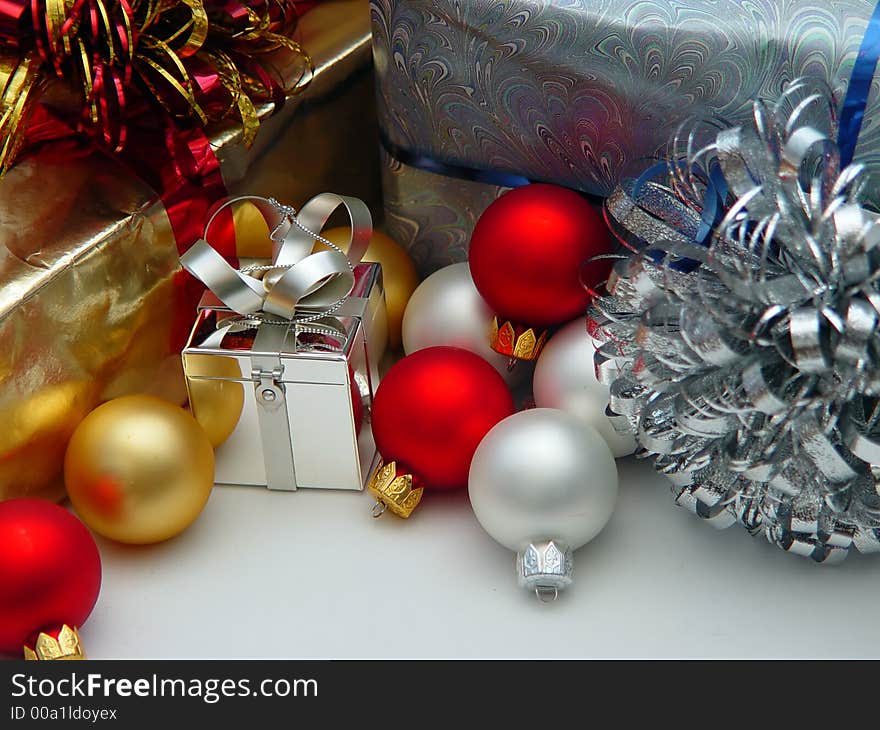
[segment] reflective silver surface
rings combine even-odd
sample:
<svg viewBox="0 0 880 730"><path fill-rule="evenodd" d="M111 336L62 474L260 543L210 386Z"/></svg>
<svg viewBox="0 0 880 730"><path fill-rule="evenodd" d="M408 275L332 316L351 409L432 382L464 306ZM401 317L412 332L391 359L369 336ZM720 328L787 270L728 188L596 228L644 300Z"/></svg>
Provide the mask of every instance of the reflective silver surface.
<svg viewBox="0 0 880 730"><path fill-rule="evenodd" d="M193 383L241 384L243 399L235 429L216 452L216 483L267 486L284 489L315 488L361 490L367 481L376 453L369 423L369 412L378 378L378 365L369 355L367 341L373 336L385 337L384 298L379 264L361 264L355 268L355 287L342 310L320 328L313 322L304 327L243 323L213 295L205 294L199 317L183 355L194 415L224 411L218 397L233 401L237 391L201 391ZM363 414L358 425L356 412ZM286 428L279 434L279 422ZM270 348L265 337L273 338Z"/></svg>
<svg viewBox="0 0 880 730"><path fill-rule="evenodd" d="M380 123L391 143L443 163L508 172L605 196L645 158L663 155L668 139L683 121L692 117L719 117L733 124L748 122L754 98L776 98L789 80L804 74L830 82L840 99L845 92L856 55L875 5L875 0L549 0L371 0L373 53L377 76ZM388 158L383 175L389 234L409 247L423 274L466 258L468 240L478 215L503 190L491 185L438 176ZM857 154L874 171L880 170L880 83L874 78Z"/></svg>
<svg viewBox="0 0 880 730"><path fill-rule="evenodd" d="M592 302L590 333L605 342L596 355L596 370L610 386L610 406L616 425L631 430L660 473L670 477L677 502L718 528L737 523L788 552L831 563L844 559L850 547L869 552L880 551L880 407L880 283L880 225L866 207L866 169L858 163L843 169L836 144L836 106L823 84L807 80L793 82L779 99L754 104L752 124L732 128L716 122L685 126L670 144L666 169L640 187L626 180L606 202L608 223L634 255L617 261L604 295ZM704 217L718 201L719 216ZM698 241L700 229L708 232L704 246ZM706 170L717 170L709 186ZM718 198L722 180L728 191Z"/></svg>
<svg viewBox="0 0 880 730"><path fill-rule="evenodd" d="M516 554L517 579L520 586L529 590L541 591L550 590L560 590L571 584L573 575L573 557L571 549L566 545L558 541L549 540L529 544Z"/></svg>

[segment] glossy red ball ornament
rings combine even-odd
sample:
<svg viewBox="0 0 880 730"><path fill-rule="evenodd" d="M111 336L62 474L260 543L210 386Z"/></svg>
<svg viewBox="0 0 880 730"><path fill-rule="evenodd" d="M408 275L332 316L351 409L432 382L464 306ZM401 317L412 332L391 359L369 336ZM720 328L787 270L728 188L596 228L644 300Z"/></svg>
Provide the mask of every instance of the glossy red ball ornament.
<svg viewBox="0 0 880 730"><path fill-rule="evenodd" d="M98 550L90 531L66 509L45 500L22 498L0 502L0 653L20 654L23 646L42 631L49 633L57 631L65 624L77 628L88 618L97 600L101 583L101 564Z"/></svg>
<svg viewBox="0 0 880 730"><path fill-rule="evenodd" d="M584 314L589 304L589 296L581 280L581 274L589 258L610 252L612 244L609 232L599 213L579 194L568 189L548 184L531 184L509 191L492 203L478 220L470 242L469 259L471 273L477 289L499 319L544 328L564 323ZM593 286L604 280L610 267L589 266L589 275L597 280L585 282Z"/></svg>
<svg viewBox="0 0 880 730"><path fill-rule="evenodd" d="M442 489L466 487L472 457L482 438L496 423L515 412L512 396L505 382L495 369L475 353L452 347L432 347L420 350L402 359L392 366L382 380L373 401L372 426L377 447L384 460L397 462L397 473L412 473L415 486Z"/></svg>

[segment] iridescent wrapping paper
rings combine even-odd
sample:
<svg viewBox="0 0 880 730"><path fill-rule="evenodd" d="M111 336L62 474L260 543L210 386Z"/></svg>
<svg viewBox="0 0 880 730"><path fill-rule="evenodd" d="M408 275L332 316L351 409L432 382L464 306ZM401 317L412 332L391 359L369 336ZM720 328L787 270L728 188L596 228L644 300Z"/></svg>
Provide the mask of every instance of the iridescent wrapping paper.
<svg viewBox="0 0 880 730"><path fill-rule="evenodd" d="M776 98L787 81L804 74L822 77L842 96L876 0L592 0L371 0L374 59L378 81L380 125L392 144L445 163L519 174L605 196L642 159L660 154L680 124L690 116L719 116L732 125L748 120L753 98ZM383 178L390 233L412 247L423 273L462 257L475 215L458 208L466 184L456 180L436 184L435 194L418 193L434 176L419 181L415 170L392 161ZM880 118L877 114L880 84L874 79L856 156L874 171L880 169ZM461 220L461 231L439 235L433 231L437 211L445 205L457 211L443 215ZM500 191L487 185L475 208Z"/></svg>
<svg viewBox="0 0 880 730"><path fill-rule="evenodd" d="M384 228L393 239L406 245L423 278L441 267L467 260L470 235L480 215L499 196L509 189L492 185L445 176L407 165L395 159L385 149L381 150L382 184L384 195Z"/></svg>
<svg viewBox="0 0 880 730"><path fill-rule="evenodd" d="M0 500L24 495L56 498L64 494L60 476L66 441L81 418L102 401L128 392L150 392L183 404L186 393L173 333L193 320L197 312L178 308L174 282L182 275L177 246L168 217L157 193L126 171L120 164L98 155L62 155L54 147L17 165L0 183L0 423ZM316 70L310 86L262 126L254 148L244 149L239 128L216 129L210 140L230 192L248 190L250 184L296 206L321 189L334 189L376 200L379 174L374 145L368 145L369 156L364 155L363 123L375 135L375 129L361 112L362 103L373 104L369 75L355 72L368 64L370 52L367 0L330 0L302 17L298 38L312 56ZM349 168L333 181L324 158L328 146L365 163L354 176ZM304 137L298 130L311 128L327 132L320 145ZM272 113L269 106L259 109L263 119ZM313 179L309 170L321 170Z"/></svg>

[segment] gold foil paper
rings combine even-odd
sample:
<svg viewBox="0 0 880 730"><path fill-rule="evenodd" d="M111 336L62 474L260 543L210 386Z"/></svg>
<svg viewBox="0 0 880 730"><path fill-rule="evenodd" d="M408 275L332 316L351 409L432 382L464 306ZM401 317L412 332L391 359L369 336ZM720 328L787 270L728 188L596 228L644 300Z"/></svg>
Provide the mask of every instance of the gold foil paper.
<svg viewBox="0 0 880 730"><path fill-rule="evenodd" d="M178 268L178 255L168 218L151 190L129 176L112 160L94 155L48 165L39 157L23 161L0 182L0 360L0 493L0 498L41 495L59 496L61 466L67 440L78 423L96 404L125 392L150 392L182 403L184 395L174 353L170 351L173 316L173 280Z"/></svg>
<svg viewBox="0 0 880 730"><path fill-rule="evenodd" d="M186 397L178 352L171 352L171 334L176 318L194 319L196 313L176 311L173 280L180 272L176 243L159 197L113 161L98 155L62 161L37 155L14 167L0 183L0 424L0 500L23 496L62 497L61 468L67 442L78 422L100 402L127 393L148 392L182 404ZM357 195L374 205L378 198L378 162L359 125L368 125L366 134L375 134L375 124L365 106L373 104L369 73L352 74L370 60L370 23L367 0L330 0L303 16L296 36L315 62L315 74L306 90L270 119L271 105L257 109L264 123L251 150L244 149L241 128L225 127L212 132L212 143L230 192L265 193L297 205L322 189ZM340 149L359 150L356 176L349 165L336 169L332 161L341 159Z"/></svg>

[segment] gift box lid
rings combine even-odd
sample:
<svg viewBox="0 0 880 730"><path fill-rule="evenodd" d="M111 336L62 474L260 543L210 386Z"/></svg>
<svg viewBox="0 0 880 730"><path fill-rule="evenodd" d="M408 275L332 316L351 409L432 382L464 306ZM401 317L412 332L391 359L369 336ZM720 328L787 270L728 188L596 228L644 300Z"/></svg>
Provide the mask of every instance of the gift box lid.
<svg viewBox="0 0 880 730"><path fill-rule="evenodd" d="M260 356L277 358L286 364L280 382L313 382L346 384L346 370L323 367L331 362L348 363L355 348L364 346L363 321L369 319L371 311L382 301L381 265L374 263L363 263L355 266L355 284L350 296L334 314L306 323L260 322L248 319L233 311L210 292L204 293L199 305L199 313L188 344L183 353L187 378L196 378L251 381L249 362ZM239 367L227 368L228 372L219 373L214 363L215 355L239 360Z"/></svg>

